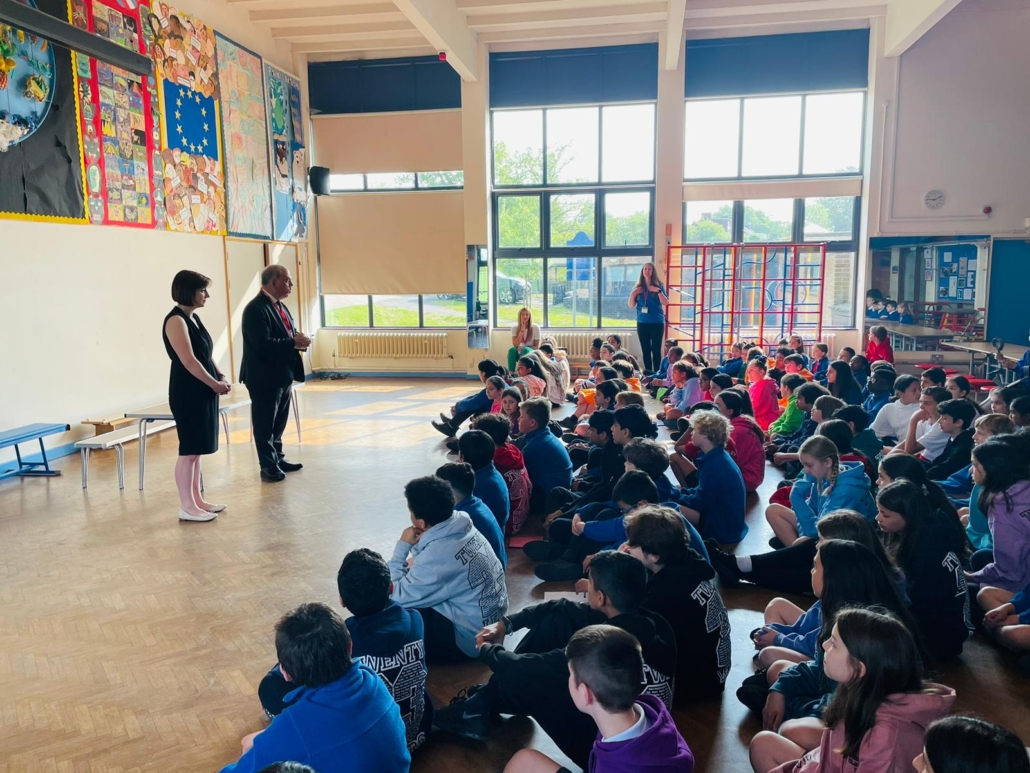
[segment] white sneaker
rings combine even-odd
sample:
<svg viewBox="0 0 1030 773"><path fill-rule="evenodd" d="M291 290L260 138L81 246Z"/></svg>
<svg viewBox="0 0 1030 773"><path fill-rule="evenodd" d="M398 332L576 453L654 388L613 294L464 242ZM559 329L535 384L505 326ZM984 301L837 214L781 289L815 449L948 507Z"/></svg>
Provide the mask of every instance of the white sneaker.
<svg viewBox="0 0 1030 773"><path fill-rule="evenodd" d="M213 520L217 517L217 514L209 512L201 515L194 515L189 513L180 508L178 516L180 521L207 522Z"/></svg>
<svg viewBox="0 0 1030 773"><path fill-rule="evenodd" d="M227 505L223 504L218 504L214 505L210 505L209 507L204 508L207 512L217 514L222 512L227 509Z"/></svg>

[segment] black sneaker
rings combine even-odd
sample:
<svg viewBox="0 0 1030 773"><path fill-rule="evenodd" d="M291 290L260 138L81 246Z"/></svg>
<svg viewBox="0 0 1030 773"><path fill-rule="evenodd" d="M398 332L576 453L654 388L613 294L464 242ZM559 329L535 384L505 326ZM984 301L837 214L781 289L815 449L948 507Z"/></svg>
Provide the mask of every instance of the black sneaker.
<svg viewBox="0 0 1030 773"><path fill-rule="evenodd" d="M753 712L759 714L763 712L769 691L769 687L765 668L746 678L736 692L737 699Z"/></svg>
<svg viewBox="0 0 1030 773"><path fill-rule="evenodd" d="M682 432L684 432L690 428L690 423L688 417L680 417L677 421L677 428Z"/></svg>
<svg viewBox="0 0 1030 773"><path fill-rule="evenodd" d="M554 582L575 581L583 577L582 564L561 560L557 560L544 563L536 567L535 574L541 580L547 582Z"/></svg>
<svg viewBox="0 0 1030 773"><path fill-rule="evenodd" d="M574 415L571 415L563 419L556 421L562 428L572 430L577 426L579 422L579 418Z"/></svg>
<svg viewBox="0 0 1030 773"><path fill-rule="evenodd" d="M682 436L684 432L678 431L672 431L670 434L670 438L673 442L677 442Z"/></svg>
<svg viewBox="0 0 1030 773"><path fill-rule="evenodd" d="M533 561L553 561L560 557L564 552L565 546L557 543L545 540L536 540L525 544L523 549L527 557Z"/></svg>
<svg viewBox="0 0 1030 773"><path fill-rule="evenodd" d="M466 738L482 742L487 740L491 724L488 710L475 704L480 702L458 696L446 707L438 709L434 712L433 726L438 730L451 733Z"/></svg>
<svg viewBox="0 0 1030 773"><path fill-rule="evenodd" d="M456 435L457 429L449 423L441 421L432 421L431 423L434 429L448 437L453 437Z"/></svg>
<svg viewBox="0 0 1030 773"><path fill-rule="evenodd" d="M774 536L768 540L769 546L776 550L780 550L786 547L782 541L778 537Z"/></svg>
<svg viewBox="0 0 1030 773"><path fill-rule="evenodd" d="M711 565L716 571L723 586L728 587L736 587L742 579L742 574L733 555L723 551L715 540L709 539L704 541L708 552Z"/></svg>

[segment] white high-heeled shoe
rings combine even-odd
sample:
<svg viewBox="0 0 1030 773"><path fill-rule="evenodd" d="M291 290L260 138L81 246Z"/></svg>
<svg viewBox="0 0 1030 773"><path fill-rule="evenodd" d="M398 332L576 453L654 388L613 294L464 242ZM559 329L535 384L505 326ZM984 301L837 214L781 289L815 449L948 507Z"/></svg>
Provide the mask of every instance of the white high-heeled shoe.
<svg viewBox="0 0 1030 773"><path fill-rule="evenodd" d="M178 515L179 521L206 522L213 520L217 517L216 513L208 512L202 515L194 515L189 513L182 509L180 509Z"/></svg>

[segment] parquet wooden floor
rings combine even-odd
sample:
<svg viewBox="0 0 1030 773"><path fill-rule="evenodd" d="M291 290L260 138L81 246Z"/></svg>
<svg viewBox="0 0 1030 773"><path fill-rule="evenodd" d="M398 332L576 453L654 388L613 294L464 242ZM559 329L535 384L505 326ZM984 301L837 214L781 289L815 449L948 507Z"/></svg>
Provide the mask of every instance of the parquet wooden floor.
<svg viewBox="0 0 1030 773"><path fill-rule="evenodd" d="M264 726L255 688L275 658L271 629L281 613L306 600L336 603L335 573L345 552L364 545L388 554L408 519L401 488L408 479L430 472L444 460L441 438L427 422L475 386L471 382L350 379L344 382L314 382L301 394L304 445L287 435L289 457L306 465L283 484L260 483L246 416L233 418L232 444L204 462L209 497L230 506L213 524L179 524L171 472L177 448L174 431L154 436L149 443L147 491L135 490L135 445L127 449L127 489L118 492L113 454L94 454L89 490L80 490L78 457L60 459L63 478L0 481L0 773L75 772L105 773L215 771L237 757L239 737ZM734 668L725 698L678 712L676 720L699 760L699 771L748 771L746 743L758 726L731 694L750 670L749 630L761 622L760 613L771 594L759 590L725 592L734 631ZM1002 722L1030 740L1029 684L1013 666L1013 659L980 638L968 644L964 663L946 670L944 680L958 689L960 707ZM416 756L413 771L499 771L512 752L528 744L555 753L548 739L529 720L512 720L485 746L437 737ZM436 702L447 702L460 687L483 679L483 669L474 665L433 670L429 682ZM513 551L508 590L515 609L541 598L543 589L518 551ZM756 501L748 517L753 529L742 549L759 551L769 536Z"/></svg>

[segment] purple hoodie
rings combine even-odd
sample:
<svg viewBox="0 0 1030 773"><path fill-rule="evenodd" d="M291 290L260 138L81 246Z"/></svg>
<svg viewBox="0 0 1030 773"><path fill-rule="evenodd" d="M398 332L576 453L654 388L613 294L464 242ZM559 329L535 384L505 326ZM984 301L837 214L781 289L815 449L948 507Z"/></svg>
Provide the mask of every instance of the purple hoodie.
<svg viewBox="0 0 1030 773"><path fill-rule="evenodd" d="M643 709L650 727L639 737L626 741L611 743L604 742L599 733L593 747L588 764L588 773L692 773L695 764L692 753L677 729L673 719L665 706L659 698L647 694L638 696L636 703Z"/></svg>
<svg viewBox="0 0 1030 773"><path fill-rule="evenodd" d="M1008 488L1004 495L996 495L989 508L987 518L994 545L994 561L970 576L970 581L979 585L990 585L1016 593L1030 585L1030 481L1021 481Z"/></svg>

